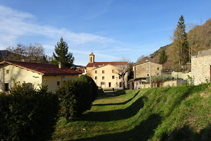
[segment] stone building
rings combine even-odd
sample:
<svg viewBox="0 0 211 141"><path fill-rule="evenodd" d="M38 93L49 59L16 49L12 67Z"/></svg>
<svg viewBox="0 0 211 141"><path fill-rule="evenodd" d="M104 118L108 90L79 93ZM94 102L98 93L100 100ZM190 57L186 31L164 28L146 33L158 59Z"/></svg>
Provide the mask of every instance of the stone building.
<svg viewBox="0 0 211 141"><path fill-rule="evenodd" d="M198 56L192 56L191 61L191 69L193 81L194 85L198 85L202 83L207 83L205 82L210 81L211 67L211 49L207 50L201 51L198 52Z"/></svg>
<svg viewBox="0 0 211 141"><path fill-rule="evenodd" d="M149 65L149 62L145 62L147 63L137 64L136 63L133 67L134 75L135 80L137 78L146 78L150 76L150 67L151 65L151 76L156 76L161 75L162 65L160 64L155 63L151 62L150 63Z"/></svg>
<svg viewBox="0 0 211 141"><path fill-rule="evenodd" d="M128 66L128 63L126 62L95 62L95 56L92 52L89 56L89 62L86 67L86 74L92 78L96 83L98 87L107 88L120 88L124 85L122 83L122 79L123 78L119 77L118 73L122 70L126 70ZM125 86L127 86L127 82L128 74L127 72L124 77Z"/></svg>

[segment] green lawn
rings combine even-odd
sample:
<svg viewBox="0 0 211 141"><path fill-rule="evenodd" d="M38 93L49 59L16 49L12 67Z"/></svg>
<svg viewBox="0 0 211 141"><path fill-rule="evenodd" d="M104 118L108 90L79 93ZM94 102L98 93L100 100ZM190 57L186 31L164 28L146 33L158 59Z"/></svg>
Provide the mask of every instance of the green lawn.
<svg viewBox="0 0 211 141"><path fill-rule="evenodd" d="M210 85L205 84L200 86L184 86L160 88L154 88L150 89L118 91L116 94L101 94L93 104L92 109L84 114L82 118L76 121L66 121L61 117L57 124L56 129L53 135L53 140L98 141L120 141L161 140L207 140L211 139L211 100Z"/></svg>

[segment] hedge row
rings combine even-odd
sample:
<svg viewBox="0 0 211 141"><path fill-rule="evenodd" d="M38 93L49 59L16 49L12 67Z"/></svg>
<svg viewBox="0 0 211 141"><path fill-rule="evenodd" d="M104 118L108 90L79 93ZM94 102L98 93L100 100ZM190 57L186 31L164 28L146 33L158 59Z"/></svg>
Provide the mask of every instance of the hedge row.
<svg viewBox="0 0 211 141"><path fill-rule="evenodd" d="M57 94L53 94L47 91L47 87L43 86L40 90L36 90L31 88L26 85L15 85L15 87L11 88L9 96L3 93L0 93L0 137L1 141L5 141L7 140L14 141L18 140L25 141L38 141L51 140L51 135L54 131L54 127L56 123L59 113L60 108L60 115L64 116L67 120L71 118L80 116L85 111L90 109L93 101L97 98L98 88L93 80L89 76L81 75L77 80L73 81L69 81L65 83L62 87L57 90Z"/></svg>
<svg viewBox="0 0 211 141"><path fill-rule="evenodd" d="M1 141L9 140L14 141L12 140L31 141L38 141L50 140L52 134L54 130L54 126L56 122L59 108L59 104L58 97L54 94L47 92L47 87L44 87L37 91L33 89L19 85L11 89L11 94L7 95L3 93L0 94L0 137Z"/></svg>
<svg viewBox="0 0 211 141"><path fill-rule="evenodd" d="M56 91L57 94L59 98L60 104L61 109L60 110L61 116L65 117L67 121L69 118L79 117L81 116L83 112L90 109L93 101L97 98L98 90L98 88L94 81L93 81L91 77L84 75L83 75L79 77L74 81L70 81L66 82L63 86Z"/></svg>

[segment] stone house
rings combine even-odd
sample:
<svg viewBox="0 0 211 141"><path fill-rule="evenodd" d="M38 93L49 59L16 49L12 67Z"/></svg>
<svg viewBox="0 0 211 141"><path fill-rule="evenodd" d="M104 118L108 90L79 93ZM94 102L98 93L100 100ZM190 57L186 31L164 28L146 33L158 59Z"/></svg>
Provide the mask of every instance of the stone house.
<svg viewBox="0 0 211 141"><path fill-rule="evenodd" d="M98 87L107 88L120 88L124 85L122 83L122 79L123 78L119 77L118 73L123 69L127 69L128 65L128 63L126 62L95 62L95 56L92 52L89 56L89 62L86 67L86 74L92 78L96 83ZM127 86L127 82L128 74L127 72L124 77L125 86Z"/></svg>
<svg viewBox="0 0 211 141"><path fill-rule="evenodd" d="M19 84L28 83L26 84L31 86L29 87L34 87L35 89L39 89L39 85L42 84L48 84L48 89L54 93L58 86L59 87L62 86L65 81L69 80L73 80L77 78L81 73L70 69L61 67L57 65L42 64L36 63L21 62L11 61L4 61L0 62L0 91L3 92L8 92L10 88L14 85L13 80L14 78L16 81L21 83Z"/></svg>
<svg viewBox="0 0 211 141"><path fill-rule="evenodd" d="M207 83L205 82L210 81L211 77L210 78L211 72L211 49L207 49L209 50L200 51L198 52L198 56L192 56L191 61L191 71L194 85L198 85L202 83Z"/></svg>
<svg viewBox="0 0 211 141"><path fill-rule="evenodd" d="M160 64L155 63L151 62L150 63L149 65L149 62L145 62L147 63L137 64L136 63L133 67L134 75L134 79L139 78L146 78L150 76L150 67L151 65L151 76L157 76L161 75L162 65Z"/></svg>

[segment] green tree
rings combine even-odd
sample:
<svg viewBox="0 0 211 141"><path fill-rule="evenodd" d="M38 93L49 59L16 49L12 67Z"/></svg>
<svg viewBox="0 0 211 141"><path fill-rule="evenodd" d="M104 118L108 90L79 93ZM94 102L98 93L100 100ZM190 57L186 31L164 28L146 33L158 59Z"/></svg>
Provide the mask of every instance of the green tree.
<svg viewBox="0 0 211 141"><path fill-rule="evenodd" d="M174 50L173 53L174 51L173 58L174 58L173 61L174 65L176 63L178 63L180 68L180 65L183 65L187 63L189 59L189 51L187 38L187 34L185 30L186 27L183 15L182 14L179 20L176 28L174 32L173 39L173 46Z"/></svg>
<svg viewBox="0 0 211 141"><path fill-rule="evenodd" d="M165 50L161 50L163 51L161 52L159 58L159 62L160 64L164 64L167 60L167 56Z"/></svg>
<svg viewBox="0 0 211 141"><path fill-rule="evenodd" d="M60 42L57 42L57 46L56 44L54 51L55 49L55 53L53 53L53 63L55 64L59 64L59 62L61 62L61 66L64 67L70 68L73 64L74 58L72 54L73 53L68 53L68 46L66 42L64 42L62 36L60 39Z"/></svg>

